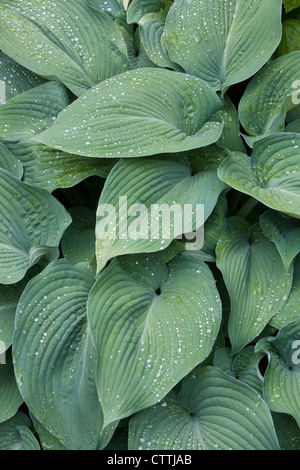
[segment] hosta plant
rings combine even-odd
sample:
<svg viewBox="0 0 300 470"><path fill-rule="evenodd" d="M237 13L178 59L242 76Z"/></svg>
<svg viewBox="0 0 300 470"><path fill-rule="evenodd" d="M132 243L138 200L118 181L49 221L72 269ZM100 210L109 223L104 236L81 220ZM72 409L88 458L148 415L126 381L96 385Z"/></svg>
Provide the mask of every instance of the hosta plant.
<svg viewBox="0 0 300 470"><path fill-rule="evenodd" d="M300 450L300 2L296 0L35 0L3 0L0 4L0 450Z"/></svg>

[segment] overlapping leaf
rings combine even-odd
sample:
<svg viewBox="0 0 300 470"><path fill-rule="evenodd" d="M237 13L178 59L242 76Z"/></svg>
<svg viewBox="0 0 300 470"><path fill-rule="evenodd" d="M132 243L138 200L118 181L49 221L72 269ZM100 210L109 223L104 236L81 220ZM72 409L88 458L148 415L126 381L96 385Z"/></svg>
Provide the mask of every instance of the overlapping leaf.
<svg viewBox="0 0 300 470"><path fill-rule="evenodd" d="M114 15L121 11L122 7L121 3L117 0L86 0L86 3L92 8L98 11L101 11L105 13Z"/></svg>
<svg viewBox="0 0 300 470"><path fill-rule="evenodd" d="M217 266L221 271L229 293L231 305L228 327L228 331L232 346L232 353L237 353L249 343L256 338L271 319L284 305L290 292L292 283L292 268L286 272L279 254L274 244L265 238L257 225L251 227L245 220L233 216L229 221L229 230L220 238L216 248L217 258Z"/></svg>
<svg viewBox="0 0 300 470"><path fill-rule="evenodd" d="M216 145L220 146L232 151L236 151L245 152L245 146L244 146L240 132L240 125L238 115L236 108L230 99L226 94L223 100L223 104L222 108L215 113L211 119L212 120L216 120L224 123L222 134Z"/></svg>
<svg viewBox="0 0 300 470"><path fill-rule="evenodd" d="M58 118L51 128L39 135L36 140L54 148L80 155L103 158L139 157L167 152L177 152L206 146L217 141L222 131L222 125L218 122L206 122L222 105L216 93L203 81L195 77L163 69L144 68L127 72L106 80L93 88L69 106Z"/></svg>
<svg viewBox="0 0 300 470"><path fill-rule="evenodd" d="M129 23L137 23L141 22L143 25L149 18L156 19L164 19L167 15L169 9L173 2L173 0L155 0L151 2L144 0L132 0L127 11L127 19Z"/></svg>
<svg viewBox="0 0 300 470"><path fill-rule="evenodd" d="M231 353L231 348L227 347L223 347L216 350L213 359L213 366L218 368L219 369L223 372L233 377L232 365L233 363L234 357Z"/></svg>
<svg viewBox="0 0 300 470"><path fill-rule="evenodd" d="M216 367L202 368L196 373L184 380L182 390L177 396L173 392L158 404L135 415L130 422L129 449L135 450L280 450L270 412L260 395L249 386L229 376Z"/></svg>
<svg viewBox="0 0 300 470"><path fill-rule="evenodd" d="M35 417L30 412L30 417L33 423L34 427L35 430L39 437L39 441L41 445L43 450L67 450L65 446L57 439L45 429L43 425L37 421Z"/></svg>
<svg viewBox="0 0 300 470"><path fill-rule="evenodd" d="M149 58L157 65L161 67L165 67L180 71L182 71L182 68L173 62L170 59L163 35L165 24L165 19L169 9L173 2L172 0L167 0L150 2L143 0L133 0L130 4L127 13L127 19L128 23L137 23L139 26L139 33L144 47Z"/></svg>
<svg viewBox="0 0 300 470"><path fill-rule="evenodd" d="M23 174L23 167L21 163L10 151L4 144L0 142L0 168L1 168L8 171L9 173L13 174L16 178L21 179Z"/></svg>
<svg viewBox="0 0 300 470"><path fill-rule="evenodd" d="M89 292L94 280L93 271L88 270L86 266L72 266L65 260L59 260L50 265L28 284L19 302L16 318L16 328L13 344L13 351L17 381L22 395L36 419L55 437L70 450L74 449L95 450L106 443L106 431L102 435L103 417L102 410L98 399L95 380L95 355L87 325L86 312L86 305Z"/></svg>
<svg viewBox="0 0 300 470"><path fill-rule="evenodd" d="M64 234L61 246L64 257L73 265L84 262L88 262L90 264L95 264L95 225L96 219L94 211L81 207L73 207L69 212L72 218L72 222Z"/></svg>
<svg viewBox="0 0 300 470"><path fill-rule="evenodd" d="M12 417L16 414L20 406L23 402L23 399L18 389L15 379L14 370L11 358L11 354L10 352L6 354L6 364L0 364L0 400L1 404L0 415L0 423L6 421Z"/></svg>
<svg viewBox="0 0 300 470"><path fill-rule="evenodd" d="M281 450L300 450L300 429L295 420L292 416L287 414L283 413L272 412L272 416Z"/></svg>
<svg viewBox="0 0 300 470"><path fill-rule="evenodd" d="M24 168L24 174L23 181L34 186L40 187L51 193L58 188L68 188L74 186L89 177L94 175L106 178L116 161L112 159L103 159L87 158L76 155L66 153L59 150L52 149L42 144L37 143L30 140L25 140L21 142L6 142L7 146L13 154L22 164Z"/></svg>
<svg viewBox="0 0 300 470"><path fill-rule="evenodd" d="M58 246L64 231L70 223L71 219L64 207L52 196L40 189L25 184L6 171L0 169L0 284L14 284L23 278L30 267L38 262L42 257L46 257L50 260L59 256Z"/></svg>
<svg viewBox="0 0 300 470"><path fill-rule="evenodd" d="M300 427L300 402L299 404L300 391L300 320L298 320L284 325L275 338L274 337L264 338L257 343L256 350L266 352L269 358L269 364L266 372L264 376L264 384L263 389L266 402L271 410L282 413L286 413L294 417Z"/></svg>
<svg viewBox="0 0 300 470"><path fill-rule="evenodd" d="M70 102L67 89L62 85L56 82L48 82L18 95L4 104L0 108L0 139L7 141L19 141L32 138L36 134L44 130L51 125L58 115Z"/></svg>
<svg viewBox="0 0 300 470"><path fill-rule="evenodd" d="M215 147L193 153L193 154L171 159L144 159L120 160L109 175L100 198L97 214L96 237L96 247L98 270L102 269L108 260L115 256L133 253L154 252L168 246L173 239L185 233L191 233L200 228L213 210L218 200L220 194L227 186L217 178L216 169L227 154L224 150Z"/></svg>
<svg viewBox="0 0 300 470"><path fill-rule="evenodd" d="M213 211L206 221L204 227L204 243L202 248L200 252L202 257L204 261L215 261L215 251L217 243L220 237L227 229L227 212L228 206L225 194L223 192L219 198L217 203Z"/></svg>
<svg viewBox="0 0 300 470"><path fill-rule="evenodd" d="M247 384L261 395L262 395L263 378L259 369L259 364L264 354L262 352L257 354L254 350L254 346L249 346L244 348L241 352L237 354L233 361L232 369L234 376L243 382Z"/></svg>
<svg viewBox="0 0 300 470"><path fill-rule="evenodd" d="M94 11L82 0L58 0L50 2L46 0L34 0L27 2L14 0L0 5L0 48L8 55L25 67L39 75L51 79L57 79L66 85L75 95L79 96L94 85L107 78L125 71L129 66L126 46L121 34L111 18L104 13Z"/></svg>
<svg viewBox="0 0 300 470"><path fill-rule="evenodd" d="M164 37L171 59L182 66L186 72L198 76L209 83L215 88L224 90L234 83L242 82L253 75L265 64L277 47L281 38L281 0L201 0L175 0L167 16Z"/></svg>
<svg viewBox="0 0 300 470"><path fill-rule="evenodd" d="M220 450L299 450L300 436L300 309L300 101L299 0L11 0L0 3L0 450L6 450Z"/></svg>
<svg viewBox="0 0 300 470"><path fill-rule="evenodd" d="M29 70L23 67L17 62L16 62L6 55L0 50L0 79L5 85L5 100L9 100L15 96L28 90L36 87L44 83L45 79L35 74Z"/></svg>
<svg viewBox="0 0 300 470"><path fill-rule="evenodd" d="M133 24L128 24L126 18L126 11L122 10L116 17L114 21L121 33L126 43L127 51L130 64L131 68L134 69L148 67L156 67L156 65L150 58L145 49L145 47L141 39L141 32L140 28L135 28Z"/></svg>
<svg viewBox="0 0 300 470"><path fill-rule="evenodd" d="M296 19L289 19L283 22L283 33L281 42L278 49L278 53L280 56L285 55L291 52L298 51L300 50L300 21Z"/></svg>
<svg viewBox="0 0 300 470"><path fill-rule="evenodd" d="M40 450L39 444L34 435L32 431L32 424L29 418L22 411L18 411L15 416L4 422L0 424L0 450L18 450L22 451L27 450Z"/></svg>
<svg viewBox="0 0 300 470"><path fill-rule="evenodd" d="M295 87L294 96L293 98L295 102L296 106L289 110L286 115L286 120L288 124L290 124L296 120L299 120L300 118L300 105L299 107L300 101L300 90L298 81L296 79L295 83Z"/></svg>
<svg viewBox="0 0 300 470"><path fill-rule="evenodd" d="M233 188L251 196L271 208L300 219L300 135L292 133L278 133L262 139L255 143L251 158L242 153L232 152L220 165L218 172L219 178Z"/></svg>
<svg viewBox="0 0 300 470"><path fill-rule="evenodd" d="M291 109L299 104L299 91L300 87L298 82L300 75L300 50L283 56L269 63L260 71L255 76L250 82L245 91L239 103L239 116L241 124L249 135L247 139L248 144L252 146L254 141L266 135L273 134L284 129L286 113Z"/></svg>
<svg viewBox="0 0 300 470"><path fill-rule="evenodd" d="M286 324L300 319L300 311L299 307L300 301L300 261L299 257L295 260L294 267L294 271L292 288L289 295L287 300L283 307L275 316L270 322L272 326L278 329L282 328Z"/></svg>
<svg viewBox="0 0 300 470"><path fill-rule="evenodd" d="M300 133L300 119L297 119L286 126L284 130L285 132Z"/></svg>
<svg viewBox="0 0 300 470"><path fill-rule="evenodd" d="M280 254L287 271L294 259L300 251L300 221L291 217L284 216L272 211L265 211L260 218L260 225L266 237L270 240L274 242Z"/></svg>
<svg viewBox="0 0 300 470"><path fill-rule="evenodd" d="M39 273L43 269L37 266L33 266L27 273L23 279L19 282L15 284L8 285L0 284L0 339L5 345L5 351L11 346L14 328L15 318L15 314L18 302L21 295L24 289L31 278Z"/></svg>
<svg viewBox="0 0 300 470"><path fill-rule="evenodd" d="M106 423L128 416L159 401L191 370L208 356L217 336L221 319L221 305L213 276L209 269L199 258L186 254L176 256L167 266L156 254L116 258L99 277L90 294L88 308L88 316L92 338L96 348L98 357L97 372L97 385Z"/></svg>
<svg viewBox="0 0 300 470"><path fill-rule="evenodd" d="M286 12L288 12L299 7L300 7L300 1L298 0L283 0L283 4Z"/></svg>

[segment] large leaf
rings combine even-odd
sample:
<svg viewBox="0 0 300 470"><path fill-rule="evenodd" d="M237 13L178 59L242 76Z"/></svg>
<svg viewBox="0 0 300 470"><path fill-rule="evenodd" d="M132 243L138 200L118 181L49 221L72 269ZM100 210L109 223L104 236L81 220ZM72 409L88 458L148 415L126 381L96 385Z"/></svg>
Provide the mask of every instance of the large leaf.
<svg viewBox="0 0 300 470"><path fill-rule="evenodd" d="M270 409L276 412L286 413L294 417L300 427L300 320L298 320L287 324L280 330L276 337L263 338L256 344L256 351L263 351L268 354L269 362L264 378L264 386L263 384L264 397Z"/></svg>
<svg viewBox="0 0 300 470"><path fill-rule="evenodd" d="M237 353L258 335L277 312L282 308L288 297L292 282L292 268L287 272L284 267L280 256L274 244L264 237L257 224L251 227L245 220L237 217L228 218L229 229L219 240L216 250L217 256L217 266L221 271L229 293L231 304L231 308L228 326L228 331L232 346L232 354Z"/></svg>
<svg viewBox="0 0 300 470"><path fill-rule="evenodd" d="M95 352L91 342L87 324L86 305L89 293L94 280L94 274L84 266L71 266L67 260L59 260L51 264L39 275L29 282L19 302L16 317L16 327L13 343L13 355L17 380L21 394L35 417L41 424L69 450L94 450L107 442L106 433L101 434L103 422L103 413L98 399L95 378Z"/></svg>
<svg viewBox="0 0 300 470"><path fill-rule="evenodd" d="M200 259L187 253L175 257L167 266L157 254L116 258L99 277L90 294L88 308L88 316L92 338L98 353L97 376L97 385L106 423L128 416L159 401L189 372L209 355L218 333L221 319L221 305L214 278L208 267Z"/></svg>
<svg viewBox="0 0 300 470"><path fill-rule="evenodd" d="M286 113L298 104L296 93L299 89L297 82L300 76L300 50L283 56L269 63L251 80L242 97L239 104L239 116L242 125L250 137L247 137L248 144L252 146L254 141L262 136L275 133L284 129Z"/></svg>
<svg viewBox="0 0 300 470"><path fill-rule="evenodd" d="M281 12L282 4L281 0L192 0L175 0L167 16L164 37L171 59L182 66L186 72L198 76L209 83L215 88L224 90L231 85L245 80L253 75L265 64L277 47L281 38Z"/></svg>
<svg viewBox="0 0 300 470"><path fill-rule="evenodd" d="M19 391L16 383L14 371L10 352L6 354L6 364L0 364L0 401L1 405L0 410L0 423L1 423L9 419L16 414L20 406L23 402L23 399Z"/></svg>
<svg viewBox="0 0 300 470"><path fill-rule="evenodd" d="M300 219L300 134L288 133L278 133L264 138L255 143L251 158L242 153L232 152L220 165L218 172L219 178L233 188L249 195L271 208Z"/></svg>
<svg viewBox="0 0 300 470"><path fill-rule="evenodd" d="M200 228L213 210L220 194L227 186L217 178L216 171L220 163L227 153L215 147L187 155L177 157L172 160L151 158L126 160L122 159L118 162L108 177L99 201L96 230L96 246L98 270L102 269L108 260L115 256L133 253L154 252L168 246L174 238L183 234L192 232ZM190 226L189 230L184 228ZM200 239L200 249L202 244Z"/></svg>
<svg viewBox="0 0 300 470"><path fill-rule="evenodd" d="M87 158L76 155L66 153L59 150L52 149L42 144L37 143L30 140L25 140L21 142L6 142L6 145L22 164L24 168L24 174L23 181L34 186L44 189L51 193L58 188L68 188L74 186L83 180L91 176L95 175L106 178L116 161L112 159L103 159Z"/></svg>
<svg viewBox="0 0 300 470"><path fill-rule="evenodd" d="M94 11L82 0L58 0L51 2L44 0L34 0L27 2L20 0L13 0L0 6L0 48L8 55L25 67L40 75L49 79L57 79L66 85L75 95L79 95L101 81L125 71L129 66L126 46L121 34L111 18L104 13Z"/></svg>
<svg viewBox="0 0 300 470"><path fill-rule="evenodd" d="M158 404L135 415L130 421L129 450L280 450L270 411L258 393L247 385L229 376L216 367L205 367L200 369L184 381L182 390L177 396L173 392Z"/></svg>
<svg viewBox="0 0 300 470"><path fill-rule="evenodd" d="M283 307L272 319L270 323L273 326L278 329L282 328L284 325L293 321L300 320L300 311L299 307L300 303L300 261L299 257L295 260L294 267L294 272L292 288L289 296L286 302Z"/></svg>
<svg viewBox="0 0 300 470"><path fill-rule="evenodd" d="M286 269L288 269L294 259L300 251L300 220L290 217L284 216L272 211L265 211L260 218L260 225L266 237L270 240L274 242L280 254Z"/></svg>
<svg viewBox="0 0 300 470"><path fill-rule="evenodd" d="M44 130L51 125L58 115L70 102L67 89L62 85L56 82L48 82L37 87L20 94L8 101L0 107L0 139L7 141L18 141L31 138L36 134Z"/></svg>
<svg viewBox="0 0 300 470"><path fill-rule="evenodd" d="M4 422L0 424L0 450L12 451L18 450L22 451L27 450L40 450L39 444L32 432L32 424L29 418L22 412L18 411L15 416Z"/></svg>
<svg viewBox="0 0 300 470"><path fill-rule="evenodd" d="M144 68L131 71L106 80L93 88L73 103L62 113L51 128L39 135L36 140L54 148L76 154L104 158L138 157L167 152L177 152L205 146L217 141L221 134L222 124L206 121L222 106L219 98L209 85L197 78L169 70L152 68Z"/></svg>
<svg viewBox="0 0 300 470"><path fill-rule="evenodd" d="M9 100L15 96L28 90L36 87L40 85L45 82L45 79L35 74L22 66L0 51L0 81L5 82L5 96L6 100Z"/></svg>
<svg viewBox="0 0 300 470"><path fill-rule="evenodd" d="M55 258L59 256L58 246L63 233L71 222L70 216L61 204L52 196L45 191L25 184L6 171L0 169L0 284L14 284L23 278L30 267L35 264L43 257Z"/></svg>

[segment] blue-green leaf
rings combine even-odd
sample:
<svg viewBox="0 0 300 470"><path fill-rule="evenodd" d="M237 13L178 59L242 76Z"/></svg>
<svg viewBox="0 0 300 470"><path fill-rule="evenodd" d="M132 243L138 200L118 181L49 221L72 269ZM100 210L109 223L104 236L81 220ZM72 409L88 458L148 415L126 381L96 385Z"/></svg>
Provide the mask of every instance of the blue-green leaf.
<svg viewBox="0 0 300 470"><path fill-rule="evenodd" d="M284 213L293 217L300 218L300 134L292 133L277 133L256 141L251 158L242 153L232 152L219 166L218 172L219 178L233 188L239 191L249 195L261 202L270 208Z"/></svg>
<svg viewBox="0 0 300 470"><path fill-rule="evenodd" d="M23 181L31 185L39 187L51 193L58 188L68 188L74 186L90 176L98 176L106 178L117 160L110 159L100 159L80 157L81 156L66 153L59 150L52 149L42 144L37 143L30 140L24 140L20 142L6 142L6 145L17 159L21 162L24 168L24 174Z"/></svg>
<svg viewBox="0 0 300 470"><path fill-rule="evenodd" d="M116 258L101 274L93 287L89 298L88 313L91 335L98 355L97 374L97 387L104 413L105 424L132 414L159 401L188 373L209 355L218 334L221 318L221 306L213 275L203 261L187 252L176 257L167 265L156 254Z"/></svg>
<svg viewBox="0 0 300 470"><path fill-rule="evenodd" d="M21 163L11 152L8 148L7 146L0 142L0 168L6 170L17 178L21 180L23 173L23 167Z"/></svg>
<svg viewBox="0 0 300 470"><path fill-rule="evenodd" d="M279 254L274 244L265 238L257 224L251 227L245 220L237 217L228 218L229 228L220 238L216 249L218 267L222 273L230 297L231 305L228 327L229 336L231 341L233 354L237 353L249 343L255 339L268 323L284 305L291 289L293 269L286 271Z"/></svg>
<svg viewBox="0 0 300 470"><path fill-rule="evenodd" d="M18 389L17 384L15 378L14 370L11 357L11 351L6 353L6 359L5 364L0 363L0 401L1 405L0 410L0 423L4 422L14 416L23 402L23 399ZM1 338L1 332L0 335Z"/></svg>
<svg viewBox="0 0 300 470"><path fill-rule="evenodd" d="M81 207L74 207L69 210L69 212L72 218L72 222L64 234L61 246L64 257L73 265L80 263L87 262L90 264L96 264L95 255L95 225L96 219L94 211L90 209Z"/></svg>
<svg viewBox="0 0 300 470"><path fill-rule="evenodd" d="M269 363L264 376L264 383L263 387L264 397L269 407L272 411L289 414L294 417L300 427L300 319L282 326L276 337L263 338L256 344L256 350L266 352L269 359Z"/></svg>
<svg viewBox="0 0 300 470"><path fill-rule="evenodd" d="M167 16L164 37L171 59L182 66L186 72L198 76L209 83L216 89L226 90L230 85L243 81L255 74L268 60L279 44L281 37L281 14L282 4L281 0L192 0L175 0Z"/></svg>
<svg viewBox="0 0 300 470"><path fill-rule="evenodd" d="M0 46L1 50L25 67L39 75L51 79L59 80L67 86L75 95L79 96L94 85L107 78L125 71L129 66L126 46L121 34L117 27L109 16L102 12L91 10L84 0L58 0L51 2L44 0L33 0L29 2L18 0L13 0L8 3L0 5Z"/></svg>
<svg viewBox="0 0 300 470"><path fill-rule="evenodd" d="M269 63L255 75L248 85L239 103L239 116L241 124L249 135L247 139L248 144L252 147L254 142L264 136L273 134L283 130L285 123L285 119L287 112L299 104L298 93L299 95L300 59L300 50L283 56Z"/></svg>
<svg viewBox="0 0 300 470"><path fill-rule="evenodd" d="M14 284L24 277L29 268L44 258L49 260L56 259L59 255L58 245L65 230L71 222L71 218L63 206L52 196L45 191L31 186L22 182L6 171L0 169L0 284Z"/></svg>
<svg viewBox="0 0 300 470"><path fill-rule="evenodd" d="M32 138L36 134L48 128L55 120L57 116L70 102L67 89L62 85L56 82L48 82L39 86L24 92L11 99L4 104L0 105L0 139L7 141L19 141Z"/></svg>
<svg viewBox="0 0 300 470"><path fill-rule="evenodd" d="M274 316L270 322L272 326L278 329L283 327L286 324L300 319L300 311L299 307L300 303L300 261L299 257L295 260L294 267L294 272L292 288L289 295L287 300L282 309Z"/></svg>
<svg viewBox="0 0 300 470"><path fill-rule="evenodd" d="M15 416L4 422L0 424L0 450L18 450L22 451L27 450L40 450L39 444L31 430L32 424L29 418L22 412L18 411Z"/></svg>
<svg viewBox="0 0 300 470"><path fill-rule="evenodd" d="M31 280L25 289L19 302L16 317L16 327L13 340L13 353L16 377L20 392L34 416L45 428L69 450L95 450L106 444L113 431L114 426L102 433L103 421L102 409L98 399L95 377L96 357L87 323L86 306L89 293L94 280L94 273L84 265L72 266L67 260L59 260L46 267L41 274Z"/></svg>
<svg viewBox="0 0 300 470"><path fill-rule="evenodd" d="M110 258L124 254L152 252L158 251L168 246L174 238L198 230L211 214L221 193L227 186L217 177L216 170L220 163L228 153L217 147L210 147L188 155L176 156L172 160L163 158L120 160L113 169L108 177L101 195L97 211L96 236L96 249L98 270L102 269ZM201 233L195 235L195 245L200 249L203 243ZM191 250L192 241L188 242Z"/></svg>
<svg viewBox="0 0 300 470"><path fill-rule="evenodd" d="M94 87L63 111L51 128L34 139L51 147L75 154L101 158L139 157L163 153L172 153L206 146L219 140L223 125L218 122L207 122L221 106L221 102L217 95L209 85L198 78L185 74L157 68L143 68L127 72L106 80Z"/></svg>
<svg viewBox="0 0 300 470"><path fill-rule="evenodd" d="M279 446L270 412L262 398L257 392L247 385L224 373L216 367L205 367L200 369L188 378L184 380L182 390L177 396L173 393L169 394L166 398L156 405L137 414L130 420L129 450L275 450L279 450Z"/></svg>

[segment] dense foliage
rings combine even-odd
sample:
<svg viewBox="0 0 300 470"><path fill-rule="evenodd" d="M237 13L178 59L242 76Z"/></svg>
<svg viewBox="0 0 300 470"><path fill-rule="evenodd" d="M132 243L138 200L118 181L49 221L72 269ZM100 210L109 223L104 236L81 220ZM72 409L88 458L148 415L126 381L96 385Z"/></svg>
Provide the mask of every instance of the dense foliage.
<svg viewBox="0 0 300 470"><path fill-rule="evenodd" d="M51 450L173 450L300 450L300 0L1 0L0 11L0 449ZM180 223L187 212L187 224ZM163 218L165 208L170 218Z"/></svg>

